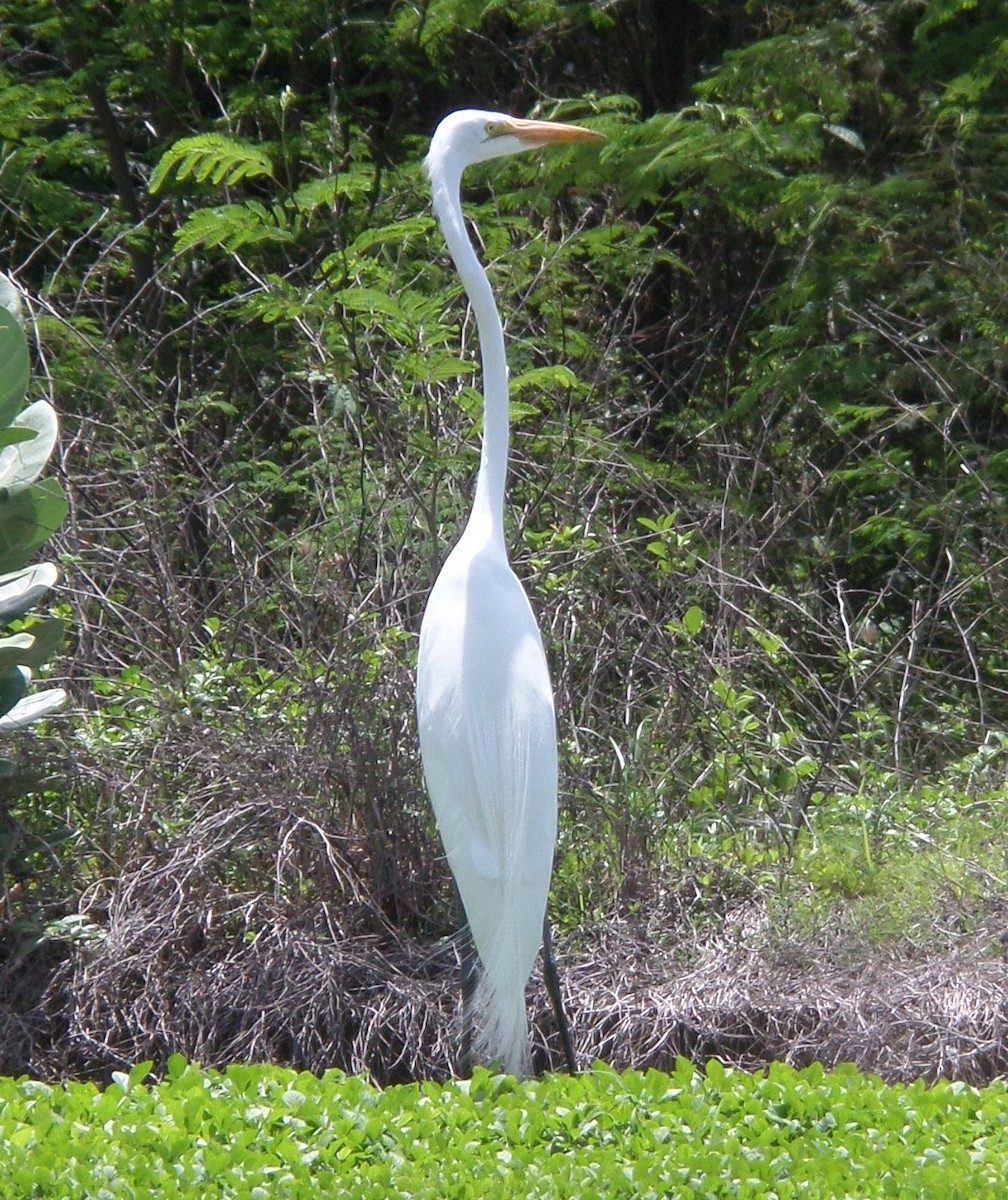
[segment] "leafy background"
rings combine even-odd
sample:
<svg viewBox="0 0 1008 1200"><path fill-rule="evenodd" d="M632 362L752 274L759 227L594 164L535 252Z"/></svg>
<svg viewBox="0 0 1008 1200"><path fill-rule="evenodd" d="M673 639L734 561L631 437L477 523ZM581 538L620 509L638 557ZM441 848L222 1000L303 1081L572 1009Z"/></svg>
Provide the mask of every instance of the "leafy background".
<svg viewBox="0 0 1008 1200"><path fill-rule="evenodd" d="M576 954L577 932L611 920L631 922L646 944L678 953L724 931L727 913L758 910L761 954L786 944L845 963L869 954L999 956L1006 906L1005 807L1006 390L1005 3L895 0L871 5L430 0L422 4L33 1L0 5L0 262L27 299L34 388L60 411L69 520L56 542L66 578L54 614L67 620L74 643L61 668L76 714L21 748L46 782L3 801L2 916L9 960L60 963L106 939L139 879L168 870L180 902L202 912L199 936L238 945L280 922L304 922L323 939L359 936L438 942L456 928L452 891L422 787L412 720L412 665L423 598L468 506L480 409L473 326L430 213L420 161L438 116L470 103L581 121L607 134L603 149L507 163L467 176L466 199L506 319L515 405L508 539L544 629L557 691L563 793L553 912Z"/></svg>

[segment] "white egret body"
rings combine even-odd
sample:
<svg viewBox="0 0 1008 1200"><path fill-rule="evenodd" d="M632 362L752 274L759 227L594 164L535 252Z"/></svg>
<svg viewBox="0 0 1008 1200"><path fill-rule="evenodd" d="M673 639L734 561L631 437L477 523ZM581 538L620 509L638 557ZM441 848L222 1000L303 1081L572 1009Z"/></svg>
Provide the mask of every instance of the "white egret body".
<svg viewBox="0 0 1008 1200"><path fill-rule="evenodd" d="M434 209L476 318L482 355L484 418L480 464L471 516L430 592L420 632L416 704L423 766L438 826L483 969L476 995L476 1055L515 1074L527 1074L530 1061L525 988L541 944L557 826L557 758L553 694L539 630L524 591L508 562L503 529L503 509L509 438L508 387L503 332L491 288L467 235L461 210L460 183L463 169L470 164L550 144L600 140L591 130L555 123L519 120L496 113L466 110L448 115L436 129L425 164L432 186Z"/></svg>

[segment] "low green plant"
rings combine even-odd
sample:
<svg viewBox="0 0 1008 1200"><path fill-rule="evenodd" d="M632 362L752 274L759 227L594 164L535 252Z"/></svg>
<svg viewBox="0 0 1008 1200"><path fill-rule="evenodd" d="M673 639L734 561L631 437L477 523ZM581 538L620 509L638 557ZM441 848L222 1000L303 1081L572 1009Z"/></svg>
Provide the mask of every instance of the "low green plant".
<svg viewBox="0 0 1008 1200"><path fill-rule="evenodd" d="M1003 738L993 738L978 751L950 767L944 775L912 790L899 787L890 768L866 768L859 789L831 794L809 810L795 840L788 875L768 896L771 927L779 933L795 934L814 943L831 942L843 956L860 956L873 947L917 956L948 953L965 942L995 955L1001 955L999 915L1008 896L1008 811L1004 781L1006 746Z"/></svg>
<svg viewBox="0 0 1008 1200"><path fill-rule="evenodd" d="M0 1080L0 1138L6 1155L0 1197L188 1198L355 1197L635 1197L682 1195L759 1200L800 1196L833 1200L992 1198L1003 1195L1003 1167L1008 1148L1008 1092L1002 1082L980 1091L960 1084L890 1086L850 1069L800 1071L776 1065L756 1075L725 1069L714 1060L702 1072L681 1059L673 1073L617 1073L601 1065L579 1077L551 1077L524 1083L478 1070L471 1081L379 1088L332 1071L322 1078L269 1067L231 1067L223 1074L203 1071L175 1055L162 1082L149 1083L150 1062L117 1074L105 1089L82 1083L53 1087L28 1080Z"/></svg>

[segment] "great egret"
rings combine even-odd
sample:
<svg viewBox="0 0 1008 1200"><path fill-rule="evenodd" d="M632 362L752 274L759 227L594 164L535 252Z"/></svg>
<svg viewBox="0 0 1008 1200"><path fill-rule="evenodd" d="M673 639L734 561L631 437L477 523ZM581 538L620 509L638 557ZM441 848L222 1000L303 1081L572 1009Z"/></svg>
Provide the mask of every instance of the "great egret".
<svg viewBox="0 0 1008 1200"><path fill-rule="evenodd" d="M553 695L540 633L526 594L509 564L504 540L503 509L509 438L508 376L502 326L490 285L465 230L460 197L461 172L469 165L541 147L602 140L594 131L558 123L517 119L495 112L465 110L452 113L437 126L424 164L432 187L433 207L476 318L482 357L484 412L481 458L470 518L431 590L421 625L417 682L417 711L423 767L439 830L483 969L475 991L476 1055L514 1074L528 1074L530 1063L525 987L544 937L548 940L546 907L557 828L557 755ZM562 1024L558 988L553 1001Z"/></svg>

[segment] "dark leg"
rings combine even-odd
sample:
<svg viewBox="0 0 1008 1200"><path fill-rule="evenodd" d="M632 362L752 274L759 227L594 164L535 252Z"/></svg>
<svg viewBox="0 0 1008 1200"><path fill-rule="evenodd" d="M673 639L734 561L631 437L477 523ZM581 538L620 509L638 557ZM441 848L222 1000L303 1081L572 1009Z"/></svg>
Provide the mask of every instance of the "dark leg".
<svg viewBox="0 0 1008 1200"><path fill-rule="evenodd" d="M460 1076L464 1078L472 1076L473 1015L472 1002L477 982L477 968L478 956L468 923L465 922L458 936L461 969L460 976L462 999L462 1022L459 1067Z"/></svg>
<svg viewBox="0 0 1008 1200"><path fill-rule="evenodd" d="M573 1075L577 1073L577 1065L569 1026L563 1005L558 974L552 949L551 933L548 914L544 917L542 951L544 980L550 997L557 1025L560 1035L568 1072Z"/></svg>

